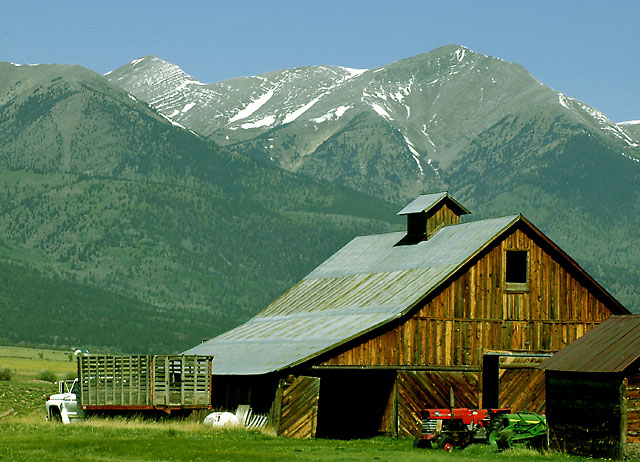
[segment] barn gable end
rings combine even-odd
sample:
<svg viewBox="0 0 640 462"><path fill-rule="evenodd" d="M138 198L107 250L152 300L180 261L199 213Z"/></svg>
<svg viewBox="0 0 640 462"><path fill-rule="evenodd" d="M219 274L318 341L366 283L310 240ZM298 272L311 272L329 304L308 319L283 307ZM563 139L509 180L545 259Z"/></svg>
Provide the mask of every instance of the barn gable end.
<svg viewBox="0 0 640 462"><path fill-rule="evenodd" d="M419 412L424 407L448 407L449 387L453 388L457 407L507 407L523 411L544 412L544 374L536 368L538 363L560 350L610 316L612 312L606 299L589 290L590 282L578 271L555 256L556 250L550 247L524 224L505 233L416 306L407 316L338 350L315 366L316 370L335 367L397 368L400 387L393 412L399 415L398 425L383 429L388 434L413 434L418 430ZM528 260L527 290L510 290L505 280L506 253L514 250L526 252ZM422 390L420 399L415 399L416 390Z"/></svg>

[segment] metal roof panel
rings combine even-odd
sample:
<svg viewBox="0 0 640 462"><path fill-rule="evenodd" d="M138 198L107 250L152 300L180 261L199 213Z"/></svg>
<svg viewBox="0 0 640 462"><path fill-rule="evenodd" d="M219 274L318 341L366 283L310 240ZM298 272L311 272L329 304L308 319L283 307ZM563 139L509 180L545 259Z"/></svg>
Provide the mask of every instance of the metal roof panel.
<svg viewBox="0 0 640 462"><path fill-rule="evenodd" d="M395 245L404 237L404 233L393 233L355 238L349 243L249 321L215 338L187 350L185 354L215 354L215 374L244 375L263 374L294 366L321 354L404 314L502 232L518 220L518 216L500 218L446 226L430 239L413 245Z"/></svg>
<svg viewBox="0 0 640 462"><path fill-rule="evenodd" d="M640 358L640 315L626 315L624 316L612 316L569 345L549 359L540 364L541 369L558 371L615 373L623 371Z"/></svg>

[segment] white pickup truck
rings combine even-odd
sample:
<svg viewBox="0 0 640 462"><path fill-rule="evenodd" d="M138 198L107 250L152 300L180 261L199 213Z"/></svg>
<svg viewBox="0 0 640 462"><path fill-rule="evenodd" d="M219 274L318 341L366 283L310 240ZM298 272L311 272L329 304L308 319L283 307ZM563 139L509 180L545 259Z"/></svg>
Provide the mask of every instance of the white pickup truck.
<svg viewBox="0 0 640 462"><path fill-rule="evenodd" d="M58 382L59 388L58 393L47 397L46 405L47 421L61 421L66 424L84 419L84 411L79 409L77 396L78 394L78 379L62 381Z"/></svg>

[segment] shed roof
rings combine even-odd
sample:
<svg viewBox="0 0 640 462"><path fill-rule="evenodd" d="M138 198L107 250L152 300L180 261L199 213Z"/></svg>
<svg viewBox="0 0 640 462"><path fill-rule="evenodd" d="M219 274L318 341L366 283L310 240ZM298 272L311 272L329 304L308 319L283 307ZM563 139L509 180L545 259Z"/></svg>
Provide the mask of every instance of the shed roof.
<svg viewBox="0 0 640 462"><path fill-rule="evenodd" d="M614 373L622 372L637 361L640 357L640 315L625 315L623 316L612 316L547 360L540 364L541 369L557 371Z"/></svg>
<svg viewBox="0 0 640 462"><path fill-rule="evenodd" d="M187 350L185 354L215 354L215 375L260 375L297 366L405 315L430 293L437 289L457 271L507 231L520 224L531 230L551 246L590 281L624 313L628 312L593 280L568 256L521 215L517 215L445 226L430 239L410 245L396 245L406 236L403 231L355 238L253 318L240 326Z"/></svg>

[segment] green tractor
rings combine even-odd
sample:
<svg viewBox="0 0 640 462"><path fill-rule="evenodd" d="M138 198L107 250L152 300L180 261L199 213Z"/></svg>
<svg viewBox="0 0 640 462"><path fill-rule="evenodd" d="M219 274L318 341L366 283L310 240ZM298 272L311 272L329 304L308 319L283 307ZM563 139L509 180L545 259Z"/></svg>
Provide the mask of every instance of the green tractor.
<svg viewBox="0 0 640 462"><path fill-rule="evenodd" d="M500 450L504 450L519 444L523 444L530 447L538 449L546 449L548 446L548 429L545 417L534 413L526 412L519 412L512 414L505 414L492 421L489 431L489 441L492 446Z"/></svg>

